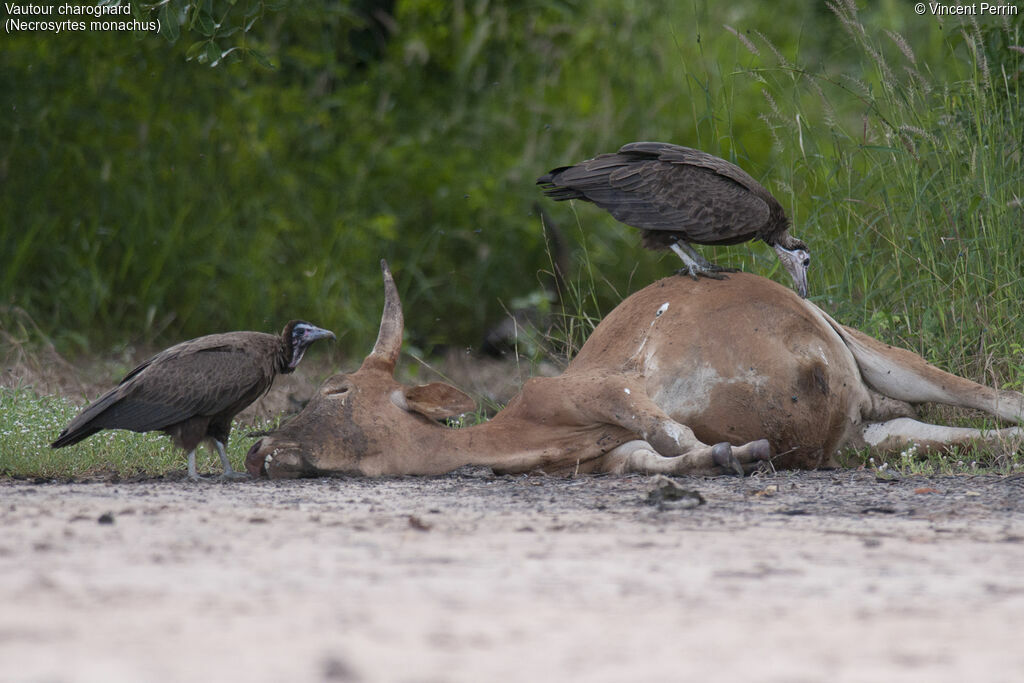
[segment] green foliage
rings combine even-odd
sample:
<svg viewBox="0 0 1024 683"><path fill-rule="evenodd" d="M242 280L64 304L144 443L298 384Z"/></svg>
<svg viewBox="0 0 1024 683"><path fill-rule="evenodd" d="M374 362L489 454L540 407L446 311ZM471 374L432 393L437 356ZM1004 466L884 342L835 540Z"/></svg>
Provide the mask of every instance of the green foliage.
<svg viewBox="0 0 1024 683"><path fill-rule="evenodd" d="M125 3L120 0L101 0L98 4L102 6L121 6L128 4L134 17L141 21L158 21L159 33L172 45L182 38L187 38L186 59L214 67L246 57L266 68L274 68L266 55L247 41L249 31L269 13L286 8L287 2L268 2L261 0L161 0L152 3L140 2Z"/></svg>
<svg viewBox="0 0 1024 683"><path fill-rule="evenodd" d="M441 343L474 346L512 300L538 290L550 265L539 219L529 207L540 197L533 180L548 169L646 138L692 145L738 162L775 192L814 251L812 297L841 319L974 378L1021 386L1019 302L1024 295L1020 223L1021 28L1019 19L962 24L913 15L902 2L880 2L858 17L849 5L681 3L551 0L526 5L512 0L352 0L344 3L169 0L132 9L165 15L179 36L86 33L70 36L8 34L0 62L0 305L19 306L67 352L135 341L156 346L223 329L277 330L290 317L305 317L339 332L348 355L364 355L376 332L382 295L377 259L389 258L403 295L409 341L424 350ZM640 251L637 235L590 205L546 204L573 246L566 342L569 351L622 296L675 269L674 257ZM755 245L705 250L717 261L786 280L769 248Z"/></svg>

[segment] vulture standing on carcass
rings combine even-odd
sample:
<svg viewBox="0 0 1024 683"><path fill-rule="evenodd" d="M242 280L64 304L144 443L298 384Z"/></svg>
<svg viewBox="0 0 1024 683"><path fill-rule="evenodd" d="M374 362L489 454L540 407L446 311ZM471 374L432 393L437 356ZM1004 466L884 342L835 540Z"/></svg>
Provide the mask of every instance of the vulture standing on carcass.
<svg viewBox="0 0 1024 683"><path fill-rule="evenodd" d="M782 264L792 277L801 296L806 297L810 254L806 244L788 233L789 221L781 205L764 187L736 165L701 151L668 143L638 142L625 145L615 153L604 154L571 166L557 168L536 180L546 194L556 200L583 199L606 210L619 221L643 230L643 246L652 249L672 248L683 261L689 274L696 279L700 275L720 279L725 268L712 264L698 254L689 244L731 245L759 238L774 248Z"/></svg>
<svg viewBox="0 0 1024 683"><path fill-rule="evenodd" d="M140 432L160 430L171 436L176 445L188 451L188 476L198 480L195 463L195 450L204 439L212 439L222 463L224 478L248 476L232 469L225 450L233 419L237 414L269 390L276 375L290 373L296 368L308 346L318 339L336 337L333 333L297 319L288 323L280 335L246 331L208 335L180 343L165 350L136 367L115 387L85 408L61 433L50 447L58 448L74 444L104 429L124 429Z"/></svg>

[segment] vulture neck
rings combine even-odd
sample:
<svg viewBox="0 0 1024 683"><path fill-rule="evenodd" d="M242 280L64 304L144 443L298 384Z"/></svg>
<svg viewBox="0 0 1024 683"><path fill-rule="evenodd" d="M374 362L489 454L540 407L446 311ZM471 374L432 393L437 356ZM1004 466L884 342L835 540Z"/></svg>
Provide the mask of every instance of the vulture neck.
<svg viewBox="0 0 1024 683"><path fill-rule="evenodd" d="M775 235L773 241L768 243L773 246L778 245L786 249L791 251L795 249L803 247L803 243L789 234L788 229L784 229L782 232Z"/></svg>
<svg viewBox="0 0 1024 683"><path fill-rule="evenodd" d="M770 217L765 229L760 233L764 242L773 247L778 245L790 250L803 246L801 242L788 233L790 222L781 206L773 198L769 203Z"/></svg>
<svg viewBox="0 0 1024 683"><path fill-rule="evenodd" d="M305 351L304 347L293 345L290 334L282 340L281 347L277 362L277 372L280 374L290 374L295 370Z"/></svg>

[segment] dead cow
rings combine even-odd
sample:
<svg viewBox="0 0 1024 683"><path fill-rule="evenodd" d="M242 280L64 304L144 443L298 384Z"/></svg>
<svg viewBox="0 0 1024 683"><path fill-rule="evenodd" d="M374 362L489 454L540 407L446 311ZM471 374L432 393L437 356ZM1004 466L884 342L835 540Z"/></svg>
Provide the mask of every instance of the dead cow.
<svg viewBox="0 0 1024 683"><path fill-rule="evenodd" d="M472 399L442 382L409 388L392 378L404 331L401 306L391 274L384 262L385 306L376 346L355 373L333 375L298 417L254 444L245 459L248 472L273 477L336 475L440 474L468 464L486 465L499 472L545 471L550 473L627 472L707 474L749 470L774 452L776 467L819 467L833 464L832 456L847 445L899 450L914 442L923 451L972 441L1020 438L1020 426L988 431L926 424L915 420L912 404L934 402L983 410L1005 421L1024 422L1024 396L1016 392L994 390L938 369L911 352L884 344L837 322L789 289L753 274L737 273L722 282L670 276L628 297L602 321L564 373L556 378L532 378L506 408L485 424L456 430L436 421L474 409Z"/></svg>

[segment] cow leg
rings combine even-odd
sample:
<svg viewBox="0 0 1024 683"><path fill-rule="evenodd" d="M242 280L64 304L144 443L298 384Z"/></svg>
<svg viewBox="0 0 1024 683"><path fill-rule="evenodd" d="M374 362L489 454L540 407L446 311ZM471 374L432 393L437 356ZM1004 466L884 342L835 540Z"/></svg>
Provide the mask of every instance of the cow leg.
<svg viewBox="0 0 1024 683"><path fill-rule="evenodd" d="M866 445L879 452L889 454L900 453L910 447L916 447L918 453L943 452L954 446L976 444L991 447L1009 446L1013 449L1019 448L1024 442L1024 427L1012 427L993 430L953 427L929 424L908 418L899 418L879 423L868 423L862 427L862 437Z"/></svg>
<svg viewBox="0 0 1024 683"><path fill-rule="evenodd" d="M616 425L637 434L659 454L668 457L685 454L695 450L710 449L709 445L700 441L689 427L674 420L648 396L641 385L630 382L621 386L615 385L606 389L602 400L597 407L603 414L596 416L603 421Z"/></svg>
<svg viewBox="0 0 1024 683"><path fill-rule="evenodd" d="M711 447L707 446L694 448L682 455L667 457L656 452L648 442L636 440L625 443L602 456L594 471L622 474L627 473L678 475L714 475L730 473L742 474L755 468L760 462L769 458L771 454L767 441L761 440L736 447L724 442Z"/></svg>
<svg viewBox="0 0 1024 683"><path fill-rule="evenodd" d="M982 410L1005 421L1024 424L1024 396L1020 392L993 389L946 372L929 364L921 357L907 350L886 345L853 328L838 325L829 319L855 357L862 376L869 388L889 398L912 404L931 402Z"/></svg>
<svg viewBox="0 0 1024 683"><path fill-rule="evenodd" d="M619 426L637 435L660 457L669 458L685 455L695 462L697 467L725 467L742 475L744 459L766 459L770 457L770 445L764 440L754 441L739 447L732 447L726 442L711 446L700 441L689 427L674 420L648 396L641 382L609 382L606 378L599 388L594 387L591 396L600 391L600 400L590 403L589 412L591 418ZM658 463L652 471L661 471L657 467L668 467L668 471L679 473L672 467L683 467L683 471L689 471L690 465ZM629 469L628 471L646 471L642 469ZM640 459L633 463L639 466ZM643 458L641 453L635 458Z"/></svg>

